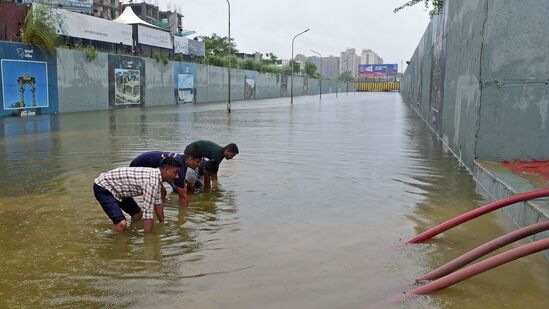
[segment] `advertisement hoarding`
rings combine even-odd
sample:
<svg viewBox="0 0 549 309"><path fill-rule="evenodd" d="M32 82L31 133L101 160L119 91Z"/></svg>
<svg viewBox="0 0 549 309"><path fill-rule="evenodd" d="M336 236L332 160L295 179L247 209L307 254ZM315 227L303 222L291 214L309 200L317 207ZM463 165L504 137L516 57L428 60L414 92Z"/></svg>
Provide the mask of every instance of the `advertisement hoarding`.
<svg viewBox="0 0 549 309"><path fill-rule="evenodd" d="M204 57L205 55L205 42L201 41L193 40L189 40L189 53L191 56L200 57Z"/></svg>
<svg viewBox="0 0 549 309"><path fill-rule="evenodd" d="M178 53L186 55L189 55L189 39L183 37L175 36L173 37L174 41L174 53Z"/></svg>
<svg viewBox="0 0 549 309"><path fill-rule="evenodd" d="M110 105L114 107L125 106L138 106L144 104L145 82L146 78L145 71L145 63L144 58L110 54L108 56L109 92L109 99Z"/></svg>
<svg viewBox="0 0 549 309"><path fill-rule="evenodd" d="M193 75L189 74L177 74L177 97L178 103L192 103L194 100L194 79Z"/></svg>
<svg viewBox="0 0 549 309"><path fill-rule="evenodd" d="M358 70L358 77L361 78L372 77L376 77L395 76L398 72L398 64L360 64Z"/></svg>
<svg viewBox="0 0 549 309"><path fill-rule="evenodd" d="M138 25L138 42L141 44L153 46L160 47L168 49L173 49L171 38L171 34L166 31L153 29L148 27Z"/></svg>
<svg viewBox="0 0 549 309"><path fill-rule="evenodd" d="M2 59L0 64L2 77L3 105L4 110L49 107L47 63L40 61L14 60Z"/></svg>
<svg viewBox="0 0 549 309"><path fill-rule="evenodd" d="M81 12L86 12L90 13L93 12L93 0L21 0L15 2L20 3L26 3L24 4L32 3L36 3L43 4L55 7L59 7L63 9Z"/></svg>
<svg viewBox="0 0 549 309"><path fill-rule="evenodd" d="M55 13L57 17L56 32L60 35L113 43L132 46L132 26L119 23L100 18L90 16L82 14L70 12L65 10L57 9Z"/></svg>

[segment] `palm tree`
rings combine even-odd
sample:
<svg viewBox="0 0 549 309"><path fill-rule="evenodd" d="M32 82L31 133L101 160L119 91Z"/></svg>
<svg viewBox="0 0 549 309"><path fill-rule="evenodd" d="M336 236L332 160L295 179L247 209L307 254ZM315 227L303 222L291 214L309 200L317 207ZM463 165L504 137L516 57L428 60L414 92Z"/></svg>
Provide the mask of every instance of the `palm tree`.
<svg viewBox="0 0 549 309"><path fill-rule="evenodd" d="M31 10L27 14L21 33L21 41L32 45L38 48L46 54L52 54L55 50L58 36L54 28L55 17L51 9L45 5L33 5Z"/></svg>

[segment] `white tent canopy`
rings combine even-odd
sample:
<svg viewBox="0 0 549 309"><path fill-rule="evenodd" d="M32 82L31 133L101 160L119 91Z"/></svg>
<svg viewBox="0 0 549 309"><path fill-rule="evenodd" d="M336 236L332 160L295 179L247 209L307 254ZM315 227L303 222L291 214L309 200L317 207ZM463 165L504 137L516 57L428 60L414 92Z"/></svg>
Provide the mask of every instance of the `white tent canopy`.
<svg viewBox="0 0 549 309"><path fill-rule="evenodd" d="M116 22L131 25L138 24L143 25L154 28L164 30L156 26L146 22L141 19L135 14L130 6L127 6L124 10L122 14L112 21Z"/></svg>

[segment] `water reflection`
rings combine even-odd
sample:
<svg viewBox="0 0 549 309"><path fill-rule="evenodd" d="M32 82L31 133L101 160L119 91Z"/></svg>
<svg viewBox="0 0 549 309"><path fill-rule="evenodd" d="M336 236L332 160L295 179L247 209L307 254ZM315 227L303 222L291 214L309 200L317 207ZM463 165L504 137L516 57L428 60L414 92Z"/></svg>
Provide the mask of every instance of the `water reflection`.
<svg viewBox="0 0 549 309"><path fill-rule="evenodd" d="M223 104L206 104L144 109L136 108L20 119L1 119L0 153L5 157L0 164L0 212L0 307L174 307L207 308L211 307L242 308L268 307L277 308L362 308L408 289L412 280L466 250L513 228L507 217L494 215L447 233L427 244L396 248L392 246L433 225L484 202L469 174L447 153L415 114L394 94L365 94L317 98L297 97L292 107L286 99L236 102L230 115ZM143 235L141 222L132 223L124 235L112 235L110 224L91 192L91 184L100 172L127 165L137 155L147 150L182 151L189 142L205 138L224 144L235 141L242 150L237 158L221 164L219 188L191 195L191 208L180 210L177 196L170 194L165 209L166 223L156 225L153 234ZM530 308L543 307L549 284L546 260L533 256L431 296L413 299L388 307L474 308L480 299L490 307L518 306L527 299ZM512 292L519 297L504 297Z"/></svg>

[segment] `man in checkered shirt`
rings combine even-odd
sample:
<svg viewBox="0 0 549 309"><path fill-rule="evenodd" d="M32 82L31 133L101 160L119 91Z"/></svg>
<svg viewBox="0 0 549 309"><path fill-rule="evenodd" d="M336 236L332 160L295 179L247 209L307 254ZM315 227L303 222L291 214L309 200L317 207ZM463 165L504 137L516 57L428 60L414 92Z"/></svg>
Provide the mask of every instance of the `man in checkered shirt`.
<svg viewBox="0 0 549 309"><path fill-rule="evenodd" d="M99 202L107 215L115 225L113 229L114 232L124 232L127 226L127 222L122 210L131 216L132 221L139 221L143 216L144 222L144 231L147 233L152 232L154 221L153 209L160 223L164 221L164 214L161 195L162 182L166 182L170 183L177 179L181 165L178 161L170 157L166 157L162 161L159 168L133 167L124 167L115 169L101 174L95 179L93 188L95 197ZM143 195L143 211L132 197Z"/></svg>

